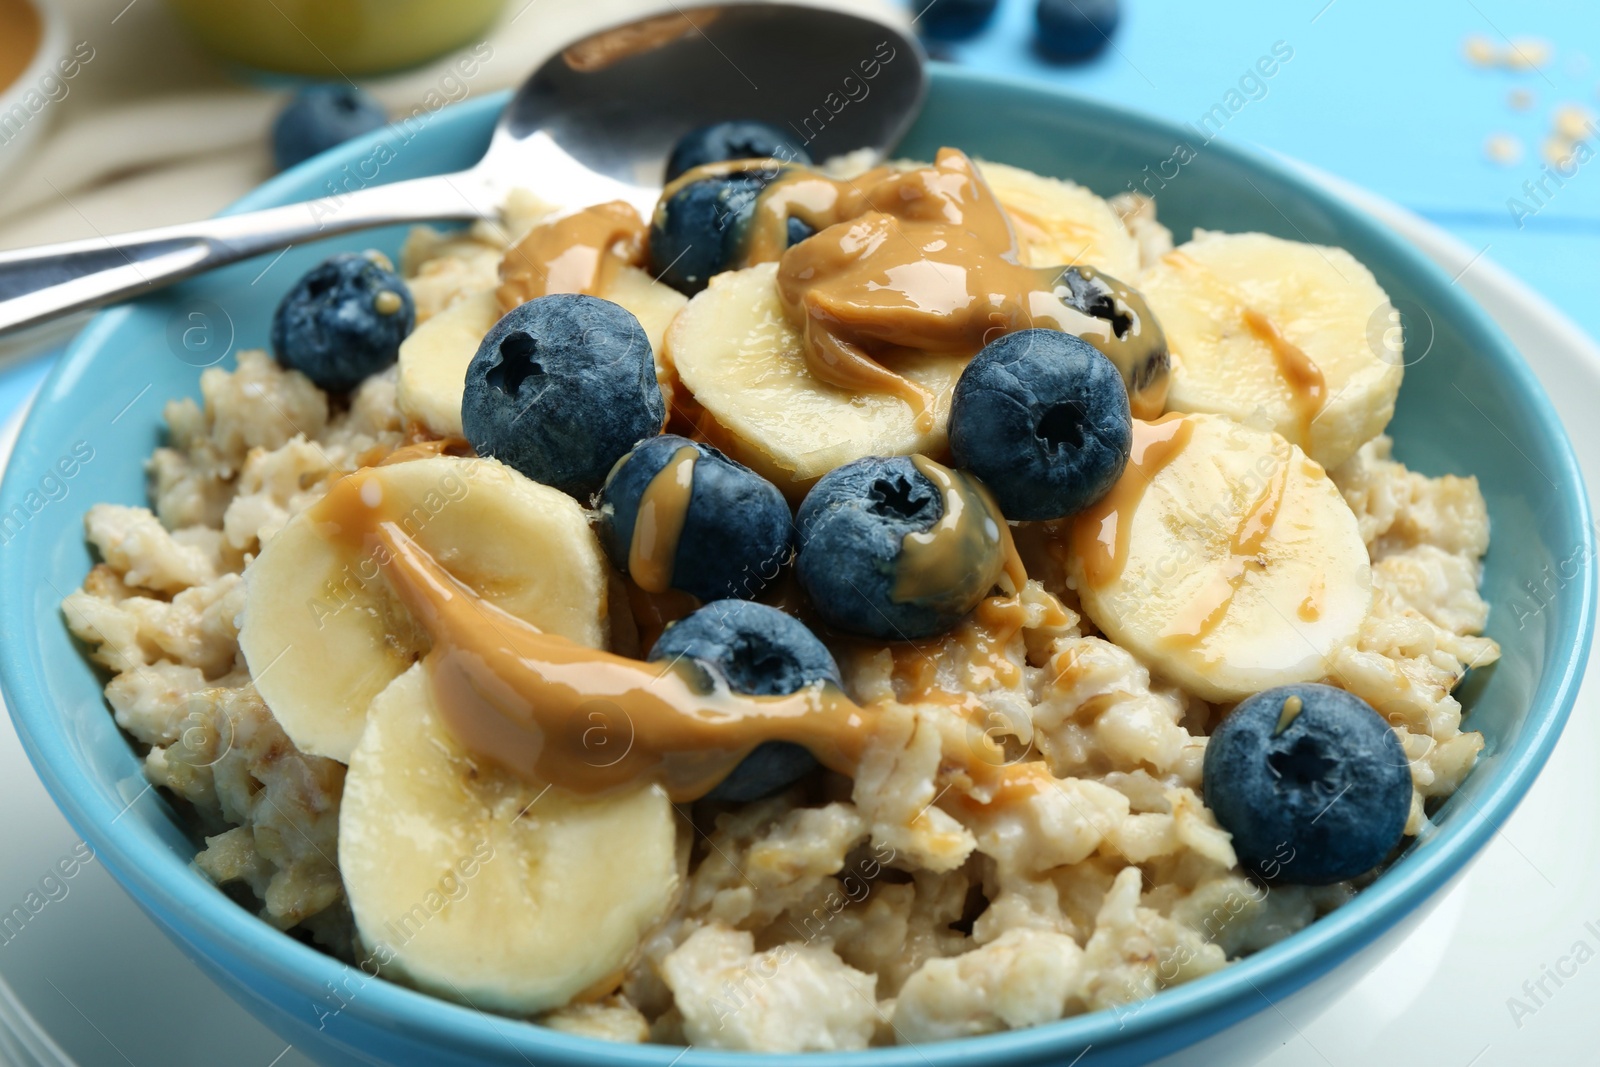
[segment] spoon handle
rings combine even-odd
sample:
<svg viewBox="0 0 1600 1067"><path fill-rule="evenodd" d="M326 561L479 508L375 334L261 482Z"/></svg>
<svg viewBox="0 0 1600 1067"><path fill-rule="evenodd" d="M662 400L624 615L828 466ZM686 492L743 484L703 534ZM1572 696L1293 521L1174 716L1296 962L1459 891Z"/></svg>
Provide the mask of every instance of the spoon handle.
<svg viewBox="0 0 1600 1067"><path fill-rule="evenodd" d="M302 203L149 230L0 253L0 336L74 311L145 294L170 283L221 266L297 244L382 225L431 220L456 220L492 217L495 200L486 196L475 174L467 172L362 188Z"/></svg>

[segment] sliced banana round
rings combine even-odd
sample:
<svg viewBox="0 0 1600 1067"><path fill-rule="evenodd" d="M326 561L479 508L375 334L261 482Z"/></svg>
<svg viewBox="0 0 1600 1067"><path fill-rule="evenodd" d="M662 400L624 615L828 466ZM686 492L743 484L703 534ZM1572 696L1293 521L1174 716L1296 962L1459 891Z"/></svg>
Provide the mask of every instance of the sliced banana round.
<svg viewBox="0 0 1600 1067"><path fill-rule="evenodd" d="M1086 188L1070 182L1042 176L1020 168L993 162L978 162L980 174L1011 217L1024 265L1039 267L1088 264L1131 283L1137 276L1140 265L1138 245L1124 222L1107 202Z"/></svg>
<svg viewBox="0 0 1600 1067"><path fill-rule="evenodd" d="M245 570L246 598L239 641L257 688L292 741L305 752L346 762L361 735L370 701L431 645L394 595L375 556L323 535L312 508L291 520ZM464 459L440 456L376 468L366 474L366 490L380 493L408 533L458 578L507 612L592 648L605 646L607 570L601 550L580 506L568 495L534 482L492 459Z"/></svg>
<svg viewBox="0 0 1600 1067"><path fill-rule="evenodd" d="M338 855L340 871L361 940L384 971L397 973L424 990L482 1008L521 1014L559 1007L627 967L648 932L666 915L680 886L673 810L664 791L653 783L589 798L538 785L469 757L440 720L426 666L419 663L390 683L372 703L370 724L350 760L339 817Z"/></svg>
<svg viewBox="0 0 1600 1067"><path fill-rule="evenodd" d="M667 334L665 361L702 410L701 428L714 444L778 485L790 498L798 498L817 479L834 468L864 456L940 452L947 444L946 427L953 389L967 359L950 354L910 353L895 357L894 368L933 395L931 428L919 429L913 409L902 399L888 394L859 393L820 382L807 369L801 336L787 320L777 294L775 262L717 276L676 318Z"/></svg>
<svg viewBox="0 0 1600 1067"><path fill-rule="evenodd" d="M1353 513L1322 468L1281 436L1214 415L1193 414L1135 423L1134 447L1126 473L1108 495L1068 526L1068 574L1088 617L1107 635L1161 675L1210 702L1232 702L1273 686L1325 678L1337 653L1353 644L1371 603L1371 565Z"/></svg>
<svg viewBox="0 0 1600 1067"><path fill-rule="evenodd" d="M1163 257L1141 278L1140 287L1165 332L1172 360L1167 405L1169 410L1217 413L1277 431L1331 470L1384 430L1392 416L1403 373L1403 361L1390 336L1394 313L1387 296L1368 269L1343 249L1311 245L1257 233L1235 234L1205 233Z"/></svg>
<svg viewBox="0 0 1600 1067"><path fill-rule="evenodd" d="M401 413L439 436L462 436L461 408L466 371L483 338L503 314L494 287L467 294L419 326L400 346L397 391L397 402ZM685 296L660 283L638 268L625 266L618 270L602 297L623 306L640 321L659 363L663 338L670 323L687 302Z"/></svg>

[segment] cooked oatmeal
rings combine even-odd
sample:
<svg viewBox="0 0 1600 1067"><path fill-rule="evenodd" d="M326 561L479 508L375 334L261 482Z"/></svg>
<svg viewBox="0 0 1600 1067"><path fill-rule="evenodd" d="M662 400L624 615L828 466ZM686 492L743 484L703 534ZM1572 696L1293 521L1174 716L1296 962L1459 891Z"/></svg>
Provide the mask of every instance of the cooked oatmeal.
<svg viewBox="0 0 1600 1067"><path fill-rule="evenodd" d="M854 640L834 644L847 693L880 718L853 779L825 770L766 800L679 806L680 888L617 982L539 1017L549 1027L609 1039L757 1050L827 1050L948 1039L1038 1024L1082 1012L1126 1007L1286 937L1347 900L1356 886L1267 886L1245 872L1201 794L1207 736L1230 706L1205 702L1161 677L1087 621L1052 523L1022 523L1014 533L1030 579L1017 591L990 597L948 634L908 644ZM238 643L247 568L289 521L322 499L335 479L430 434L402 416L392 368L338 400L261 352L242 352L235 370L206 369L199 397L167 404L168 443L149 459L151 508L98 504L86 516L86 534L102 560L63 605L68 625L110 675L105 694L118 723L140 747L149 779L191 808L204 841L195 864L220 885L238 888L275 927L301 929L347 961L372 950L356 936L336 863L344 763L297 750L260 697ZM1413 793L1407 836L1425 829L1430 801L1453 793L1483 748L1452 692L1466 672L1497 658L1478 585L1489 540L1488 512L1474 479L1412 473L1380 435L1330 472L1370 554L1372 601L1355 643L1331 659L1326 681L1362 697L1390 721L1410 759ZM499 263L543 209L519 199L503 222L452 235L417 230L402 259L421 324L499 285ZM1030 766L1043 786L999 805L966 772L978 736L998 741L1008 762ZM1126 229L1114 235L1129 270L1156 266L1174 250L1148 199L1117 202ZM608 599L613 646L654 625L625 595Z"/></svg>

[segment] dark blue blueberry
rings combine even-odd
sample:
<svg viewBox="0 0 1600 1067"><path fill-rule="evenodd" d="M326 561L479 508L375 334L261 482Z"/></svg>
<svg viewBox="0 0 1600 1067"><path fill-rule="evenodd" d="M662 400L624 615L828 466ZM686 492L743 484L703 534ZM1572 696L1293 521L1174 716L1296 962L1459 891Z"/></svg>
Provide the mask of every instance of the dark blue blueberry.
<svg viewBox="0 0 1600 1067"><path fill-rule="evenodd" d="M958 40L975 35L990 21L999 5L999 0L916 0L920 13L917 18L917 27L926 36L940 40Z"/></svg>
<svg viewBox="0 0 1600 1067"><path fill-rule="evenodd" d="M1077 513L1103 496L1121 477L1132 445L1132 424L1127 390L1115 365L1089 342L1056 330L1032 329L1005 335L985 347L967 366L955 387L949 425L951 453L957 465L977 475L989 488L1006 517L1015 520L1048 520Z"/></svg>
<svg viewBox="0 0 1600 1067"><path fill-rule="evenodd" d="M586 501L599 489L611 468L642 439L659 434L665 420L665 403L657 381L650 343L635 317L620 305L587 295L555 294L531 300L508 312L484 338L467 371L461 416L465 435L480 455L493 456L531 478Z"/></svg>
<svg viewBox="0 0 1600 1067"><path fill-rule="evenodd" d="M785 498L775 485L711 447L673 434L643 440L610 474L600 494L599 529L602 543L614 565L626 573L639 505L647 487L682 447L694 448L698 454L693 469L689 501L671 570L671 586L707 601L730 597L752 599L765 589L792 555L792 517Z"/></svg>
<svg viewBox="0 0 1600 1067"><path fill-rule="evenodd" d="M1347 691L1318 683L1277 687L1248 698L1227 715L1209 739L1203 766L1205 802L1229 833L1240 862L1267 881L1311 885L1328 884L1353 878L1378 866L1400 841L1410 811L1412 780L1407 757L1394 731L1370 705Z"/></svg>
<svg viewBox="0 0 1600 1067"><path fill-rule="evenodd" d="M944 516L944 493L906 457L867 457L830 471L809 492L798 511L796 575L819 618L836 630L885 640L908 640L932 636L949 630L989 592L998 555L997 538L988 556L967 561L960 586L915 599L895 600L895 591L905 565L904 544L907 534L927 532ZM969 513L966 522L1004 522L999 515Z"/></svg>
<svg viewBox="0 0 1600 1067"><path fill-rule="evenodd" d="M1120 0L1038 0L1036 12L1038 46L1051 57L1070 60L1087 58L1105 47L1116 30L1120 20Z"/></svg>
<svg viewBox="0 0 1600 1067"><path fill-rule="evenodd" d="M339 391L350 389L396 361L399 347L414 325L415 309L409 289L379 252L338 254L309 271L287 293L276 310L271 327L271 342L279 363L303 373L324 390Z"/></svg>
<svg viewBox="0 0 1600 1067"><path fill-rule="evenodd" d="M670 182L689 170L710 163L746 159L775 158L787 163L810 164L810 154L784 131L774 125L752 120L736 120L717 123L697 128L684 135L673 148L667 165L666 180Z"/></svg>
<svg viewBox="0 0 1600 1067"><path fill-rule="evenodd" d="M651 271L663 282L690 296L703 290L713 275L743 266L745 236L761 192L784 171L770 162L759 162L726 175L704 177L684 185L657 207L650 235ZM791 245L811 235L813 231L798 219L790 218L788 235Z"/></svg>
<svg viewBox="0 0 1600 1067"><path fill-rule="evenodd" d="M692 664L700 675L700 683L709 690L719 681L735 692L756 696L784 696L818 682L841 685L838 667L828 650L800 621L772 607L743 600L713 601L667 629L650 653L649 661L682 660ZM708 799L746 803L782 790L816 766L816 761L803 746L777 740L759 745L708 795Z"/></svg>
<svg viewBox="0 0 1600 1067"><path fill-rule="evenodd" d="M320 84L307 87L296 93L276 119L272 129L272 143L277 169L284 170L346 141L386 125L389 120L381 105L365 91L347 84Z"/></svg>

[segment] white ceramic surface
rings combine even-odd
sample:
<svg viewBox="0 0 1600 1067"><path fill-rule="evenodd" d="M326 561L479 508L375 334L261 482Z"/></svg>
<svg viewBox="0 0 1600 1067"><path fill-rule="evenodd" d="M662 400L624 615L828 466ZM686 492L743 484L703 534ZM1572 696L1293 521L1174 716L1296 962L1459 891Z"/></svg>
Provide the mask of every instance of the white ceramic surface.
<svg viewBox="0 0 1600 1067"><path fill-rule="evenodd" d="M1600 681L1585 683L1570 724L1542 776L1497 839L1396 950L1329 1002L1327 988L1316 985L1242 1025L1155 1067L1378 1067L1425 1064L1435 1067L1519 1067L1530 1063L1595 1063L1593 1009L1600 993L1600 789L1592 763L1600 747ZM99 866L91 863L60 885L14 937L0 926L0 972L35 1019L79 1064L301 1066L308 1063L210 984L136 908ZM1591 410L1600 394L1600 348L1554 308L1475 250L1371 194L1320 175L1345 195L1414 241L1492 314L1524 353L1552 396L1583 464L1591 498L1600 500L1600 421ZM7 718L0 722L0 919L41 887L41 879L79 843L29 768ZM8 452L15 421L0 451Z"/></svg>

